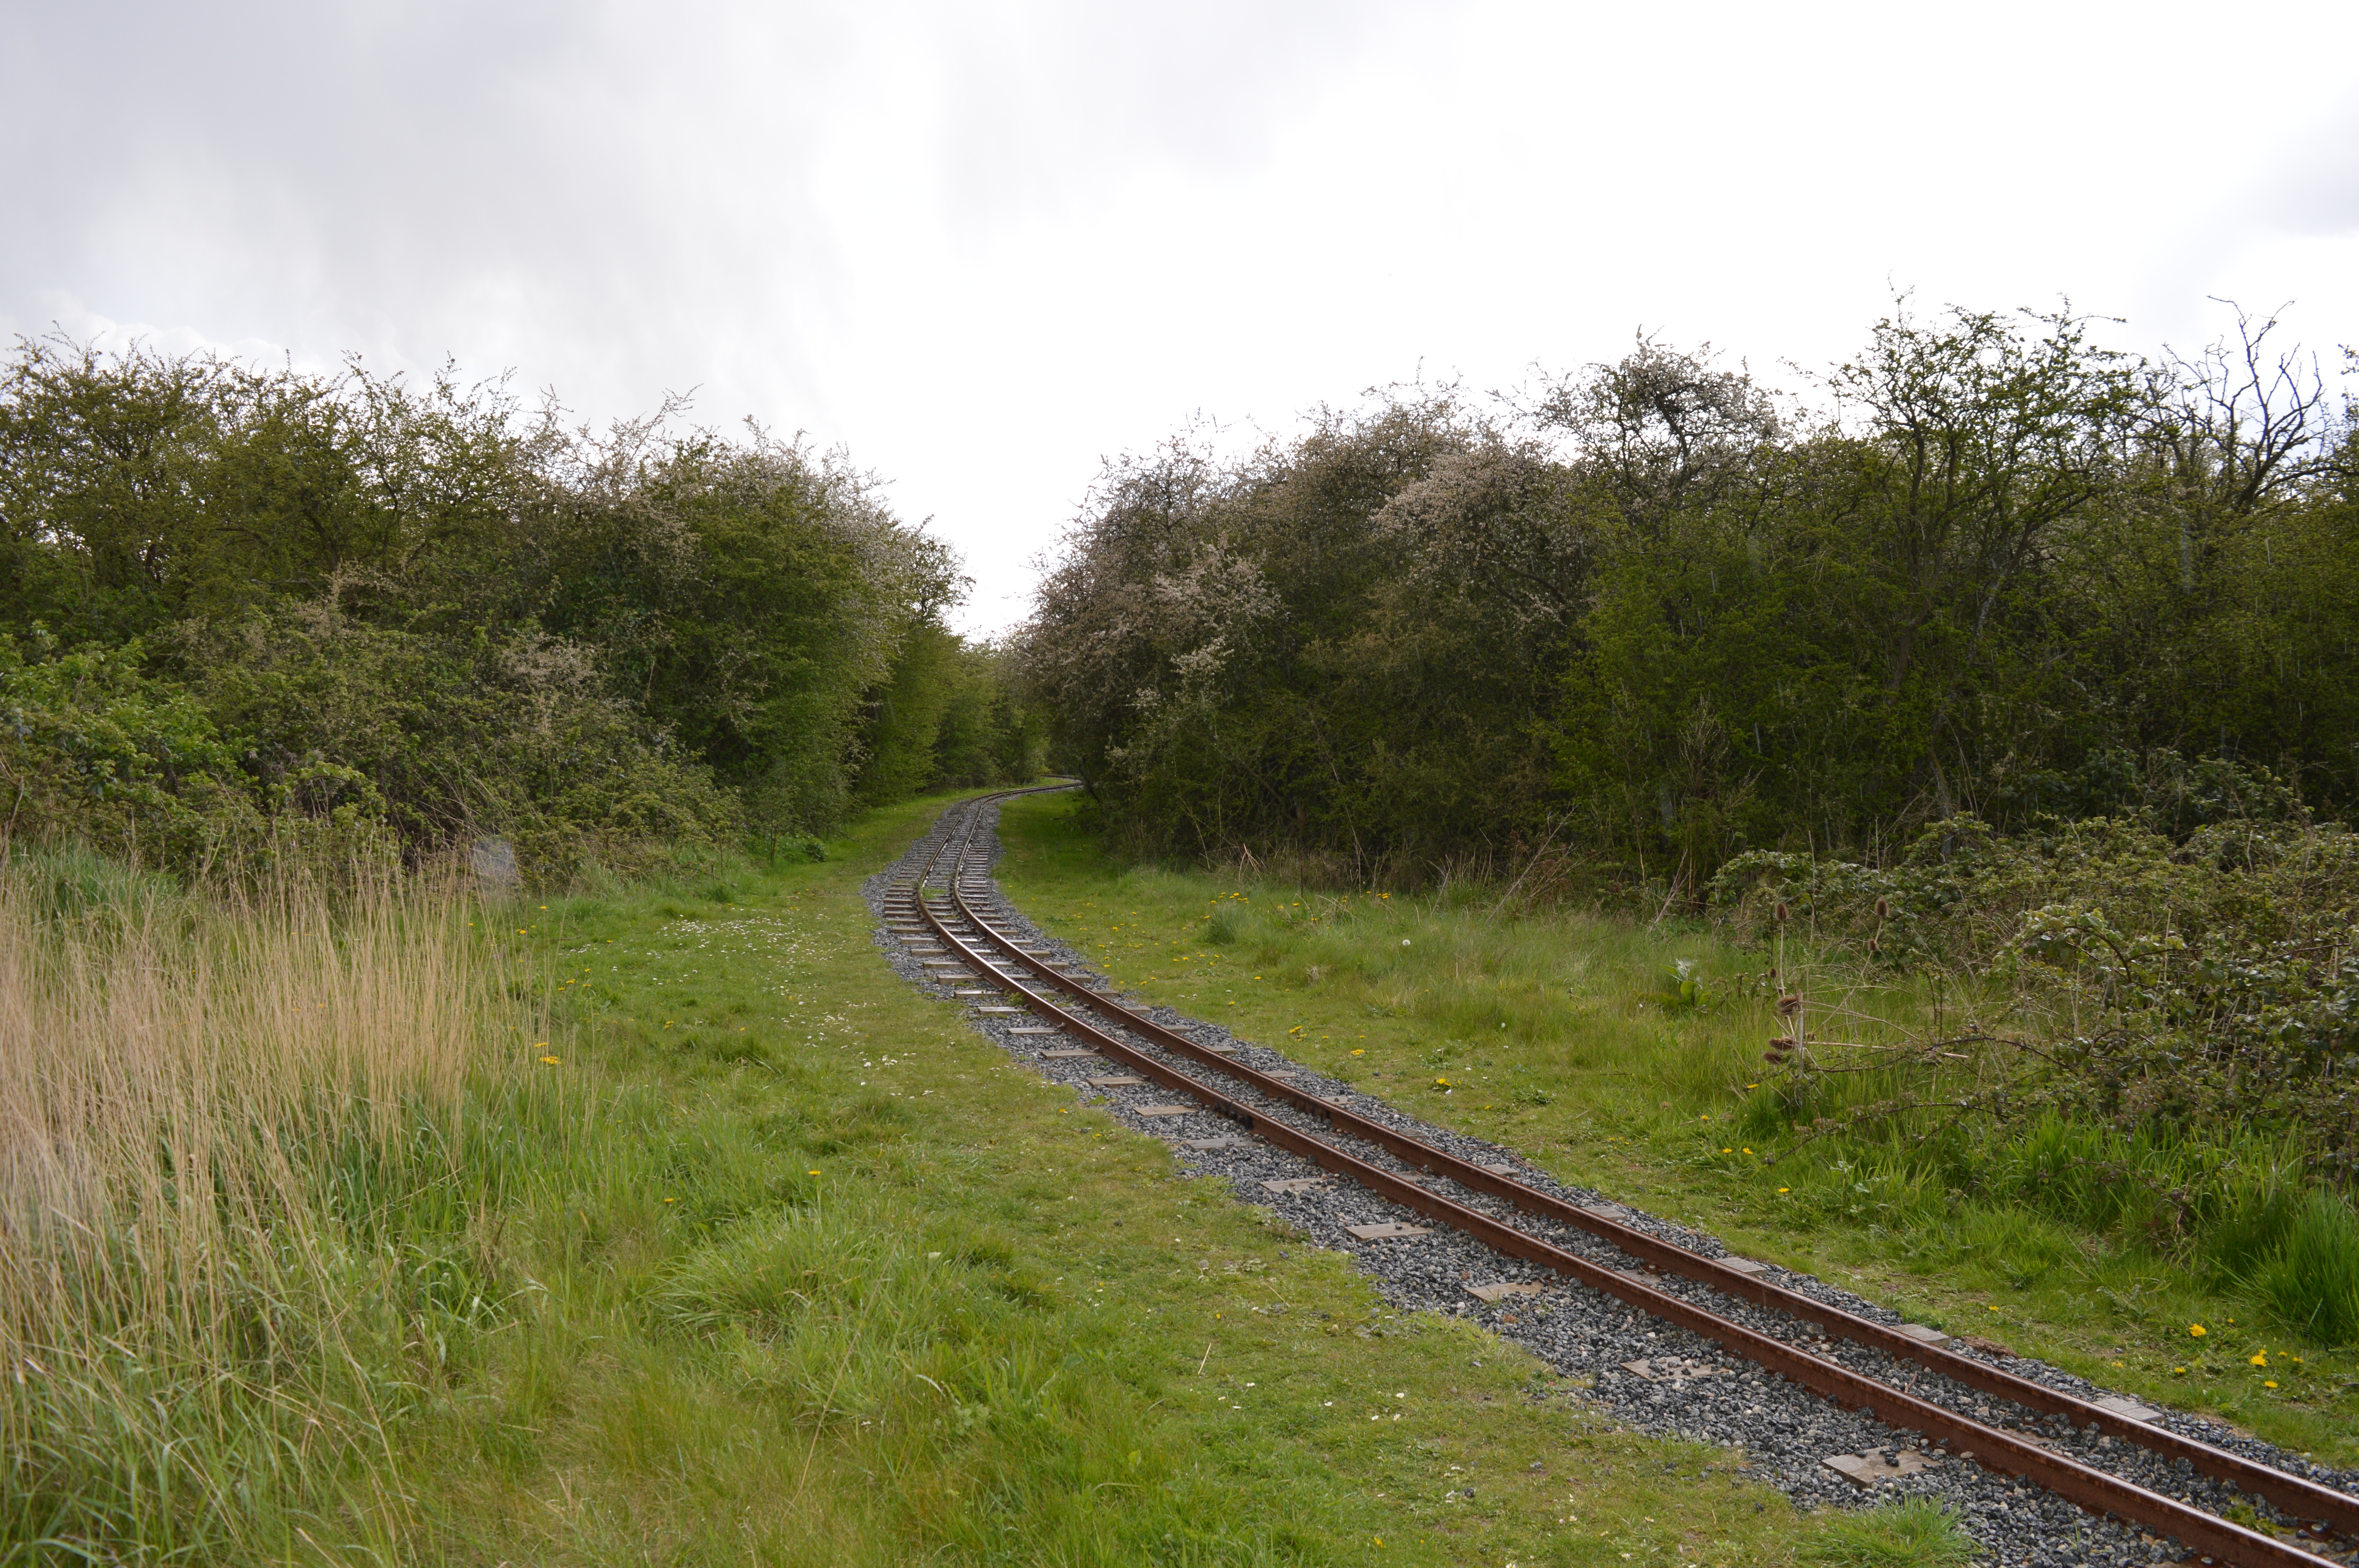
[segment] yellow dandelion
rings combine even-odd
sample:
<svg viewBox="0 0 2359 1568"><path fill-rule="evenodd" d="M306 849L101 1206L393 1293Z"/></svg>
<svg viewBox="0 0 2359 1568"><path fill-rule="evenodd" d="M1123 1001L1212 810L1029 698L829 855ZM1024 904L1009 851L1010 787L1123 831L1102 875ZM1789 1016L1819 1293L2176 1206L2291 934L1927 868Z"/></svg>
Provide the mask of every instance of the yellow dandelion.
<svg viewBox="0 0 2359 1568"><path fill-rule="evenodd" d="M1780 1195L1790 1193L1790 1188L1782 1186L1777 1190Z"/></svg>
<svg viewBox="0 0 2359 1568"><path fill-rule="evenodd" d="M2249 1358L2249 1364L2256 1368L2265 1368L2268 1366L2266 1351L2256 1353Z"/></svg>
<svg viewBox="0 0 2359 1568"><path fill-rule="evenodd" d="M544 1064L553 1065L561 1064L560 1058L552 1054L543 1054L538 1059Z"/></svg>
<svg viewBox="0 0 2359 1568"><path fill-rule="evenodd" d="M2191 1324L2189 1328L2190 1336L2195 1337L2203 1337L2208 1332L2204 1325L2198 1324Z"/></svg>
<svg viewBox="0 0 2359 1568"><path fill-rule="evenodd" d="M2279 1385L2274 1380L2265 1380L2264 1387L2272 1390L2277 1389Z"/></svg>

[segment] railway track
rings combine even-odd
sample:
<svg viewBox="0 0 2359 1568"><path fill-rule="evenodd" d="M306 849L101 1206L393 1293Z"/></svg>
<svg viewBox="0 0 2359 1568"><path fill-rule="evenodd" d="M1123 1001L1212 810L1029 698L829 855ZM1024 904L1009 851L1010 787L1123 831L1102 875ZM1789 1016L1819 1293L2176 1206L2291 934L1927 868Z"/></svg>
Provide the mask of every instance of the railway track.
<svg viewBox="0 0 2359 1568"><path fill-rule="evenodd" d="M1929 1327L1884 1324L1774 1281L1767 1265L1710 1254L1647 1230L1613 1205L1579 1203L1547 1188L1512 1162L1473 1159L1388 1119L1384 1108L1240 1059L1236 1046L1205 1042L1123 1003L1025 938L989 885L981 823L1006 791L951 808L926 841L920 866L886 887L883 914L897 939L938 943L935 974L961 970L1028 1010L1039 1022L1149 1084L1188 1097L1185 1110L1218 1115L1234 1130L1190 1142L1202 1150L1254 1141L1290 1153L1394 1205L1702 1339L1826 1400L1919 1438L1909 1465L1952 1460L2041 1488L2099 1518L2110 1517L2229 1568L2342 1568L2359 1546L2359 1498L2158 1425L2156 1413L2122 1400L2081 1398L1966 1353ZM1993 1423L1998 1418L2142 1450L2180 1477L2198 1476L2267 1505L2283 1523L2276 1533L2250 1527L2087 1462L2052 1438ZM1916 1387L1845 1364L1838 1341L1910 1378ZM1764 1313L1810 1327L1799 1340L1765 1331ZM1896 1446L1883 1452L1896 1473L1905 1467ZM1178 1114L1180 1107L1146 1107L1146 1114Z"/></svg>

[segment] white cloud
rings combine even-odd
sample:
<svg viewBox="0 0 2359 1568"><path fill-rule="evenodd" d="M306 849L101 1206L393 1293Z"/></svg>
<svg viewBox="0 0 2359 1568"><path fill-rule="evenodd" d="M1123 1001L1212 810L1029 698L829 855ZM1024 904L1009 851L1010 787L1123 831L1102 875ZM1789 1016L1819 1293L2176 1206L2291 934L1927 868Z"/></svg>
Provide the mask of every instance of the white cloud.
<svg viewBox="0 0 2359 1568"><path fill-rule="evenodd" d="M1306 405L1423 372L1486 387L1619 351L1641 324L1751 359L1819 363L1852 347L1899 283L1931 303L2075 305L2132 316L2126 341L2192 342L2218 328L2217 293L2264 309L2295 297L2292 329L2321 347L2359 337L2358 12L2321 3L2281 7L2245 59L2223 56L2216 13L2186 5L2004 5L1956 8L1303 4L1100 5L387 5L0 8L12 150L0 170L0 324L147 322L150 339L421 368L454 352L470 372L512 368L592 416L638 407L692 384L708 420L748 413L846 445L970 556L980 626L1020 614L1028 557L1050 541L1105 452L1150 443L1198 410L1277 427Z"/></svg>

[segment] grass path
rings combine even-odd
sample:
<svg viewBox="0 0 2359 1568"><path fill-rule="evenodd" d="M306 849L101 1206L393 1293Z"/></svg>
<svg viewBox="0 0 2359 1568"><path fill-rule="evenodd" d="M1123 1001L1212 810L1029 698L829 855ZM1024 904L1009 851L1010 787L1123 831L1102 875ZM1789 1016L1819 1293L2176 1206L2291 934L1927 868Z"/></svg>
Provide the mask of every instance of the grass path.
<svg viewBox="0 0 2359 1568"><path fill-rule="evenodd" d="M818 863L665 891L525 906L517 935L547 956L551 1002L573 1031L547 1044L542 1072L577 1083L553 1136L572 1144L506 1241L532 1309L492 1345L434 1454L454 1539L484 1563L1045 1563L1764 1564L1833 1559L1835 1520L1798 1519L1780 1496L1732 1474L1730 1454L1605 1431L1530 1357L1451 1320L1394 1317L1339 1256L1309 1249L1210 1182L1179 1179L1167 1152L1048 1087L893 976L874 947L858 883L919 833L940 800L875 813Z"/></svg>
<svg viewBox="0 0 2359 1568"><path fill-rule="evenodd" d="M1557 1175L1717 1233L1739 1249L1816 1273L1954 1333L1974 1333L2156 1401L2213 1413L2288 1447L2341 1465L2359 1464L2359 1354L2310 1347L2261 1325L2259 1311L2142 1248L2116 1243L2013 1204L1982 1203L1820 1152L1767 1163L1774 1129L1753 1112L1762 1047L1777 1022L1745 979L1767 961L1704 930L1663 928L1572 913L1504 921L1462 901L1316 893L1265 881L1113 864L1102 853L1078 795L1014 800L1002 812L1003 883L1018 906L1141 996L1220 1022L1385 1097L1406 1110L1518 1148ZM1684 960L1713 1001L1701 1010L1663 1005L1664 978Z"/></svg>

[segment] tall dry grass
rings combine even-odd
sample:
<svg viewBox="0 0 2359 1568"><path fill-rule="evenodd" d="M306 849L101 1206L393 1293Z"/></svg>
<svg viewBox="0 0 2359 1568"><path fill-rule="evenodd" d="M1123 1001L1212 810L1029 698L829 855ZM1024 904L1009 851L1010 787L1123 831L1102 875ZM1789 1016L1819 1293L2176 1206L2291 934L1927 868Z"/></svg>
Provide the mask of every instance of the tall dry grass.
<svg viewBox="0 0 2359 1568"><path fill-rule="evenodd" d="M419 1509L400 1484L388 1425L418 1392L400 1370L399 1260L386 1257L386 1209L437 1182L465 1146L472 1085L517 1061L517 1013L494 946L472 937L463 900L375 879L334 891L291 877L264 889L194 894L77 851L13 856L0 871L0 1561L302 1558L330 1538L386 1560L402 1554Z"/></svg>

